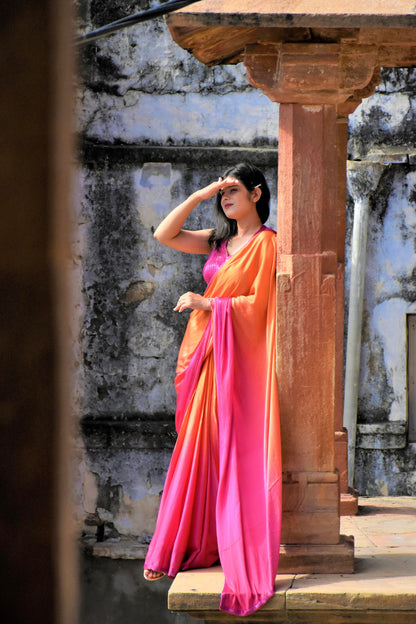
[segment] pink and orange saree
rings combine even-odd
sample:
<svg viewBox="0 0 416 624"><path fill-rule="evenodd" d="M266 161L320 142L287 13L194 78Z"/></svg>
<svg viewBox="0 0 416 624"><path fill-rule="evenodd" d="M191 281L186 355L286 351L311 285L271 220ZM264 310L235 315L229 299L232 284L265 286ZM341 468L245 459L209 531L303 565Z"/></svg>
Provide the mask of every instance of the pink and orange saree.
<svg viewBox="0 0 416 624"><path fill-rule="evenodd" d="M275 356L275 330L276 300L275 283L276 253L275 232L263 227L247 244L224 262L209 283L204 296L212 298L212 312L192 311L179 354L176 379L177 401L176 424L178 437L168 472L160 506L156 529L146 559L145 568L162 571L173 577L180 570L210 566L220 560L226 578L219 608L235 615L247 615L260 608L273 594L279 554L281 515L281 464L279 416Z"/></svg>

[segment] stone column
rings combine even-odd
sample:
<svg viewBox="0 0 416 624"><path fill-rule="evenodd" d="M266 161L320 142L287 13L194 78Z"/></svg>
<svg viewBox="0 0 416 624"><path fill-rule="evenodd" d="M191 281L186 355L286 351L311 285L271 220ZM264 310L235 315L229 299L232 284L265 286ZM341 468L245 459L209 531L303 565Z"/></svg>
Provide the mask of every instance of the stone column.
<svg viewBox="0 0 416 624"><path fill-rule="evenodd" d="M354 110L357 104L354 103L353 107L342 105L337 108L337 238L337 268L336 291L336 347L335 382L335 466L339 474L340 496L340 515L348 515L358 513L358 494L348 487L348 431L343 425L343 390L344 368L343 346L344 336L344 272L345 254L346 190L346 173L348 126L348 114Z"/></svg>
<svg viewBox="0 0 416 624"><path fill-rule="evenodd" d="M345 378L344 420L345 425L348 429L348 469L349 483L353 487L354 477L358 392L360 365L363 303L364 295L368 223L371 198L378 185L384 167L381 163L357 162L349 161L348 166L348 184L350 193L354 200L354 220L352 238L350 291L348 321L348 335Z"/></svg>
<svg viewBox="0 0 416 624"><path fill-rule="evenodd" d="M351 572L353 568L353 544L339 534L339 477L335 462L334 436L336 415L340 408L340 351L342 359L342 337L338 324L341 295L337 296L337 281L339 277L340 233L343 229L344 216L340 207L340 188L345 194L345 179L341 178L337 107L351 98L371 82L376 62L375 47L346 44L277 44L247 45L245 56L248 80L274 101L280 102L278 193L277 329L278 373L281 413L284 481L283 498L282 563L279 570L295 572Z"/></svg>
<svg viewBox="0 0 416 624"><path fill-rule="evenodd" d="M380 68L376 67L370 82L346 101L337 106L337 115L338 170L337 183L337 256L338 260L336 290L337 295L336 330L336 337L335 404L335 465L339 473L340 485L340 515L355 515L358 510L358 492L349 484L348 465L348 429L343 425L344 395L344 355L343 351L344 333L344 273L345 251L346 186L347 143L348 139L348 117L357 107L363 98L370 96L380 81Z"/></svg>

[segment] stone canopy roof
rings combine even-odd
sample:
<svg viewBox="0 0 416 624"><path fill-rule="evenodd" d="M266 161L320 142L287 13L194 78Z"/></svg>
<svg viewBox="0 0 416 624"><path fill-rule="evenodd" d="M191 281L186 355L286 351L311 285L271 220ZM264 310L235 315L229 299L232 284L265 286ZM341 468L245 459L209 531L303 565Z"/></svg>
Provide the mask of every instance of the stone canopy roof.
<svg viewBox="0 0 416 624"><path fill-rule="evenodd" d="M336 43L347 42L352 44L377 46L379 64L386 66L416 66L416 6L414 0L207 0L202 0L169 15L166 20L174 41L189 51L199 60L208 65L241 62L246 45L261 43Z"/></svg>
<svg viewBox="0 0 416 624"><path fill-rule="evenodd" d="M177 23L196 24L209 26L222 25L239 25L243 20L245 25L272 26L336 27L383 27L387 28L416 26L416 13L415 2L411 0L341 0L203 0L178 11L174 14L173 21Z"/></svg>

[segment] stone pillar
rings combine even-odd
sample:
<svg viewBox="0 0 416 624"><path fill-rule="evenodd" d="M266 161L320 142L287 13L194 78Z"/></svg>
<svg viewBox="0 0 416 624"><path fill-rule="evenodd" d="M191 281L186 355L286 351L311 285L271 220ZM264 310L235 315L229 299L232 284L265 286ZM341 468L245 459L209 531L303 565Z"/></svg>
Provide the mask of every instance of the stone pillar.
<svg viewBox="0 0 416 624"><path fill-rule="evenodd" d="M346 171L348 128L348 112L338 109L337 126L337 268L336 291L336 342L335 385L335 466L339 474L340 496L340 511L341 515L358 513L358 496L356 492L349 491L348 484L348 432L343 426L343 389L344 367L343 347L344 335L344 268L345 259L346 183Z"/></svg>
<svg viewBox="0 0 416 624"><path fill-rule="evenodd" d="M335 381L335 465L339 474L340 496L340 515L355 515L358 510L358 492L348 485L348 431L343 425L344 381L344 310L345 244L346 204L346 173L348 126L348 114L354 111L359 101L337 106L337 153L338 159L337 166L338 170L337 181L337 269L336 292L336 346Z"/></svg>
<svg viewBox="0 0 416 624"><path fill-rule="evenodd" d="M345 378L344 420L349 433L348 440L348 470L349 482L352 487L354 480L354 474L357 416L358 390L360 367L362 320L365 279L366 256L368 225L371 198L377 187L384 168L381 163L357 162L350 161L348 182L350 193L354 200L354 220L352 238L350 291L348 321L348 335Z"/></svg>
<svg viewBox="0 0 416 624"><path fill-rule="evenodd" d="M373 46L360 46L348 44L278 44L247 45L245 56L248 80L274 101L280 102L278 193L277 328L278 375L281 413L283 464L284 471L282 549L281 571L302 572L351 572L353 568L353 544L339 534L340 497L338 473L335 462L334 432L340 418L342 383L340 364L342 360L342 335L340 329L341 290L337 283L344 283L339 260L343 260L344 209L340 209L340 195L345 193L345 167L339 165L344 146L341 142L337 107L351 98L371 82L376 62L376 51Z"/></svg>
<svg viewBox="0 0 416 624"><path fill-rule="evenodd" d="M339 474L340 484L340 515L355 515L358 510L358 492L349 484L348 465L348 431L344 424L344 355L343 351L344 333L344 267L345 259L346 179L347 146L348 136L348 117L356 108L364 97L370 96L373 92L375 87L380 81L380 69L376 67L370 82L346 101L337 106L337 139L338 151L337 200L337 258L338 262L337 269L336 294L337 300L336 323L336 344L335 385L335 464Z"/></svg>

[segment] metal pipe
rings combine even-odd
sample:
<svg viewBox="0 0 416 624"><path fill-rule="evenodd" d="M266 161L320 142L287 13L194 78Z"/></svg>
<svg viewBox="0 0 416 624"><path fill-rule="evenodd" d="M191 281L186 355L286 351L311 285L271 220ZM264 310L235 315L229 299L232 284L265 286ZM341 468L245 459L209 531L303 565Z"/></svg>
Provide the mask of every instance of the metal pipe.
<svg viewBox="0 0 416 624"><path fill-rule="evenodd" d="M115 21L91 32L79 36L75 39L75 43L80 46L97 40L112 34L120 30L138 23L152 19L156 17L162 16L185 7L189 5L201 1L199 0L171 0L159 6L150 9Z"/></svg>

